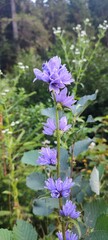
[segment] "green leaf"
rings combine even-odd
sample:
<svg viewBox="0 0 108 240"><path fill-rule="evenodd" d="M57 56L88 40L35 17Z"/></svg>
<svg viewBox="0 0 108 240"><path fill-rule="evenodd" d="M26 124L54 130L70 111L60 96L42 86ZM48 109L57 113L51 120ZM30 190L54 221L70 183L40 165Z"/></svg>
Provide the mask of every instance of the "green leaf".
<svg viewBox="0 0 108 240"><path fill-rule="evenodd" d="M99 176L100 180L101 180L104 174L105 168L105 164L99 164L99 166L97 168L99 172Z"/></svg>
<svg viewBox="0 0 108 240"><path fill-rule="evenodd" d="M72 111L74 115L79 116L80 116L85 109L92 103L92 101L96 100L97 95L98 91L97 89L96 92L94 94L90 95L86 95L81 98L80 99L77 103L76 105L72 106Z"/></svg>
<svg viewBox="0 0 108 240"><path fill-rule="evenodd" d="M91 173L90 178L90 184L91 190L97 194L98 196L100 193L100 184L99 177L99 173L98 169L94 166L94 167Z"/></svg>
<svg viewBox="0 0 108 240"><path fill-rule="evenodd" d="M25 221L21 220L17 220L16 226L15 224L13 230L14 239L17 240L37 240L37 233L31 224Z"/></svg>
<svg viewBox="0 0 108 240"><path fill-rule="evenodd" d="M9 216L11 213L12 212L3 210L1 211L0 212L0 216Z"/></svg>
<svg viewBox="0 0 108 240"><path fill-rule="evenodd" d="M42 115L46 116L55 120L56 118L56 110L53 106L53 108L42 109L41 112ZM63 111L60 110L59 113L59 117L62 117L63 115Z"/></svg>
<svg viewBox="0 0 108 240"><path fill-rule="evenodd" d="M102 214L104 215L99 216L96 223L95 228L97 230L103 230L108 231L108 215L106 215Z"/></svg>
<svg viewBox="0 0 108 240"><path fill-rule="evenodd" d="M61 172L66 171L68 168L69 167L68 162L69 154L68 156L68 151L65 149L61 148L60 151L60 168Z"/></svg>
<svg viewBox="0 0 108 240"><path fill-rule="evenodd" d="M47 216L51 213L53 212L54 208L59 208L59 203L58 199L50 198L45 198L43 199L38 199L34 200L33 211L34 214L36 215L43 216Z"/></svg>
<svg viewBox="0 0 108 240"><path fill-rule="evenodd" d="M82 152L87 150L89 145L90 145L91 142L93 142L93 140L89 138L86 138L86 139L78 141L74 144L73 153L76 158L81 152L82 154Z"/></svg>
<svg viewBox="0 0 108 240"><path fill-rule="evenodd" d="M80 227L78 223L75 219L72 219L71 221L74 225L74 227L77 231L78 233L80 239L81 237L81 231Z"/></svg>
<svg viewBox="0 0 108 240"><path fill-rule="evenodd" d="M6 229L0 229L0 240L12 240L12 231L10 231Z"/></svg>
<svg viewBox="0 0 108 240"><path fill-rule="evenodd" d="M53 119L57 118L56 117L56 110L53 106L53 108L42 109L41 112L41 114Z"/></svg>
<svg viewBox="0 0 108 240"><path fill-rule="evenodd" d="M29 164L33 166L40 165L35 161L38 159L39 155L39 151L37 150L30 150L32 151L25 152L21 160L21 162L25 164Z"/></svg>
<svg viewBox="0 0 108 240"><path fill-rule="evenodd" d="M45 182L45 175L41 174L43 173L37 173L35 172L31 174L27 177L26 181L26 185L30 188L37 191L38 190L42 190L44 188Z"/></svg>
<svg viewBox="0 0 108 240"><path fill-rule="evenodd" d="M90 228L94 228L98 217L102 214L105 214L107 210L107 206L108 207L106 203L103 199L98 199L100 200L96 200L85 204L84 207L84 220L87 226L92 227Z"/></svg>
<svg viewBox="0 0 108 240"><path fill-rule="evenodd" d="M102 231L97 230L95 231L89 235L89 236L84 239L87 240L108 240L108 231L106 231L102 230L104 231L100 230Z"/></svg>

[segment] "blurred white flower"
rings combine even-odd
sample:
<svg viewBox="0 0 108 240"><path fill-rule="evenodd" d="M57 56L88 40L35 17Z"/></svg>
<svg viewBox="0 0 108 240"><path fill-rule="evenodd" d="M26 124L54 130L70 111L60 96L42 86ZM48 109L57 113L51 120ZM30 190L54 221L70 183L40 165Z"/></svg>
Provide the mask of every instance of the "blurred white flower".
<svg viewBox="0 0 108 240"><path fill-rule="evenodd" d="M8 92L9 92L9 89L6 89L3 91Z"/></svg>
<svg viewBox="0 0 108 240"><path fill-rule="evenodd" d="M92 149L94 148L96 144L93 142L89 145L89 147L87 148Z"/></svg>
<svg viewBox="0 0 108 240"><path fill-rule="evenodd" d="M0 75L3 75L3 73L0 68Z"/></svg>
<svg viewBox="0 0 108 240"><path fill-rule="evenodd" d="M18 120L14 123L19 124L20 122Z"/></svg>
<svg viewBox="0 0 108 240"><path fill-rule="evenodd" d="M87 17L85 20L85 23L89 23L90 21Z"/></svg>
<svg viewBox="0 0 108 240"><path fill-rule="evenodd" d="M22 62L18 62L18 66L19 64L20 66L24 64Z"/></svg>
<svg viewBox="0 0 108 240"><path fill-rule="evenodd" d="M73 50L75 47L73 44L70 46L70 50Z"/></svg>
<svg viewBox="0 0 108 240"><path fill-rule="evenodd" d="M76 55L80 54L79 48L78 50L76 47L75 52Z"/></svg>
<svg viewBox="0 0 108 240"><path fill-rule="evenodd" d="M57 29L53 27L53 32L55 35L63 33L62 32L61 27L57 27Z"/></svg>
<svg viewBox="0 0 108 240"><path fill-rule="evenodd" d="M15 122L14 121L9 125L14 126L15 126Z"/></svg>
<svg viewBox="0 0 108 240"><path fill-rule="evenodd" d="M85 31L83 29L81 32L81 37L83 37L87 35Z"/></svg>

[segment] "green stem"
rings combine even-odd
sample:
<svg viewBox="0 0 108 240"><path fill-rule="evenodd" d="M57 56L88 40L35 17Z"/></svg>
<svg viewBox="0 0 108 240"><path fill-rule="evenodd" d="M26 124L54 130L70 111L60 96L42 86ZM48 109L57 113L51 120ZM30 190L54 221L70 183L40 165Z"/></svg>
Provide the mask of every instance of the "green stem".
<svg viewBox="0 0 108 240"><path fill-rule="evenodd" d="M57 135L57 176L59 179L60 175L60 139L59 126L59 114L56 106L56 121L57 131L56 129Z"/></svg>
<svg viewBox="0 0 108 240"><path fill-rule="evenodd" d="M60 138L59 123L59 112L57 108L56 99L55 101L55 96L53 93L54 98L54 102L56 111L56 126L57 140L57 178L61 177L60 176ZM61 221L62 228L63 240L66 240L65 233L65 225L63 221ZM59 198L59 210L62 209L62 204L63 206L62 202L62 198Z"/></svg>

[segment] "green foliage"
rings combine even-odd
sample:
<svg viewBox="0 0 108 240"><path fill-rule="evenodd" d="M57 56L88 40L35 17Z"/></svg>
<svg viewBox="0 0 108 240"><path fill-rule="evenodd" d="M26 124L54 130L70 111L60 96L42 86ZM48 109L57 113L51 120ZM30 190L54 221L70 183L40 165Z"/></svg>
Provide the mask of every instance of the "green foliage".
<svg viewBox="0 0 108 240"><path fill-rule="evenodd" d="M1 197L1 209L0 213L1 217L0 224L4 226L8 224L12 225L15 220L16 216L19 217L23 214L27 214L29 217L29 210L28 203L30 200L30 195L26 196L26 200L23 201L24 196L22 191L24 182L25 182L25 178L31 171L32 166L28 169L20 163L20 160L24 151L31 151L38 146L42 146L40 141L44 141L43 134L38 134L38 132L42 130L42 123L43 119L40 115L40 108L44 105L32 106L28 106L29 100L34 93L26 94L24 89L22 87L18 90L16 86L19 78L11 79L5 77L5 78L1 79L1 97L0 99L1 103L0 108L1 112L0 119L1 117L0 134L1 139L0 146L0 159L1 157L0 166L0 177L2 184L0 185ZM24 191L27 191L26 187ZM8 216L5 219L4 216ZM23 176L21 175L23 171ZM12 215L12 218L9 217Z"/></svg>
<svg viewBox="0 0 108 240"><path fill-rule="evenodd" d="M21 163L27 164L31 164L29 165L35 166L39 164L35 161L38 159L39 155L39 151L37 150L30 150L32 151L25 152L21 160L23 162Z"/></svg>
<svg viewBox="0 0 108 240"><path fill-rule="evenodd" d="M0 229L0 240L12 240L12 232L6 229Z"/></svg>
<svg viewBox="0 0 108 240"><path fill-rule="evenodd" d="M22 220L17 220L17 222L15 226L14 224L13 231L13 238L16 240L20 240L18 239L22 240L27 239L25 240L33 239L31 240L36 240L37 238L37 233L36 231L31 224Z"/></svg>
<svg viewBox="0 0 108 240"><path fill-rule="evenodd" d="M105 214L108 208L107 203L102 199L98 199L100 200L96 200L85 204L84 207L84 220L87 226L92 227L90 228L94 228L96 224L96 222L98 218L101 214Z"/></svg>
<svg viewBox="0 0 108 240"><path fill-rule="evenodd" d="M85 151L89 148L88 147L93 140L89 138L86 138L86 139L76 142L75 143L73 149L73 155L76 157L81 153L84 151Z"/></svg>
<svg viewBox="0 0 108 240"><path fill-rule="evenodd" d="M36 240L37 238L37 233L31 224L22 220L17 220L17 221L13 228L13 231L10 231L6 229L0 229L0 240L24 240L24 239L28 240L33 239L31 240Z"/></svg>
<svg viewBox="0 0 108 240"><path fill-rule="evenodd" d="M96 36L93 28L89 19L88 18L84 20L84 27L79 24L73 28L72 34L68 36L67 31L66 33L60 28L54 29L54 34L56 37L56 45L52 48L50 56L58 54L67 65L72 74L72 75L75 80L74 85L75 83L74 89L70 89L71 92L74 92L74 95L78 95L82 96L86 94L87 95L93 93L97 89L99 90L98 99L98 103L96 103L96 110L92 107L95 116L101 114L106 114L107 110L107 88L105 87L107 84L107 64L108 52L106 47L102 43L103 40L107 32L107 20L98 26L98 32ZM104 111L102 107L102 106L104 106Z"/></svg>
<svg viewBox="0 0 108 240"><path fill-rule="evenodd" d="M26 183L28 187L36 191L39 190L43 189L44 187L45 182L44 184L45 180L45 175L41 173L37 173L35 172L31 174L27 177Z"/></svg>
<svg viewBox="0 0 108 240"><path fill-rule="evenodd" d="M48 198L43 198L41 199L35 199L34 202L33 209L33 213L36 215L43 216L47 216L53 212L55 208L56 209L59 208L59 203L58 199Z"/></svg>

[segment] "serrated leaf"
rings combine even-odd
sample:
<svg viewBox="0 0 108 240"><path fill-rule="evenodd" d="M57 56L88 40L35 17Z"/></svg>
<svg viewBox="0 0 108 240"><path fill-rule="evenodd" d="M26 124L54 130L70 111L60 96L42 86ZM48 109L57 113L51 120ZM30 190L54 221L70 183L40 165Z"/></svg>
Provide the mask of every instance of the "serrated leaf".
<svg viewBox="0 0 108 240"><path fill-rule="evenodd" d="M33 190L37 190L35 191L39 190L42 190L44 188L45 182L45 175L41 173L37 173L35 172L31 174L27 177L26 181L26 185Z"/></svg>
<svg viewBox="0 0 108 240"><path fill-rule="evenodd" d="M17 220L16 226L15 224L13 230L14 240L37 240L37 233L31 224L25 221L21 220Z"/></svg>
<svg viewBox="0 0 108 240"><path fill-rule="evenodd" d="M94 167L91 173L90 178L90 186L93 192L95 192L98 196L100 193L100 185L99 176L99 172L97 168L95 167Z"/></svg>
<svg viewBox="0 0 108 240"><path fill-rule="evenodd" d="M33 211L34 214L36 215L43 216L47 216L51 213L53 212L54 208L59 208L59 203L58 199L50 198L45 198L43 199L38 199L34 200Z"/></svg>
<svg viewBox="0 0 108 240"><path fill-rule="evenodd" d="M82 152L87 150L91 142L93 142L93 140L89 138L88 138L78 141L74 144L73 153L76 158L80 153L82 153Z"/></svg>
<svg viewBox="0 0 108 240"><path fill-rule="evenodd" d="M103 199L98 199L100 200L96 200L85 204L84 207L84 220L87 226L92 227L90 228L94 228L98 217L101 215L106 213L108 207L106 203Z"/></svg>
<svg viewBox="0 0 108 240"><path fill-rule="evenodd" d="M22 163L27 164L34 166L39 165L36 160L37 160L40 154L39 155L39 150L30 150L32 151L25 152L21 160Z"/></svg>
<svg viewBox="0 0 108 240"><path fill-rule="evenodd" d="M0 229L0 240L12 240L11 236L12 238L12 231L10 231L6 229Z"/></svg>

